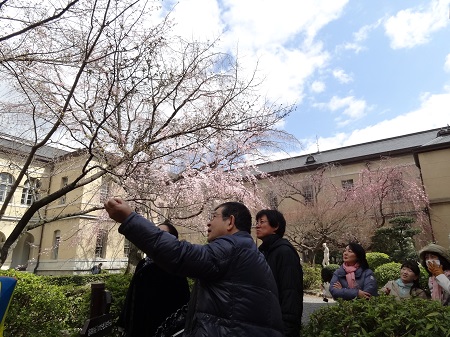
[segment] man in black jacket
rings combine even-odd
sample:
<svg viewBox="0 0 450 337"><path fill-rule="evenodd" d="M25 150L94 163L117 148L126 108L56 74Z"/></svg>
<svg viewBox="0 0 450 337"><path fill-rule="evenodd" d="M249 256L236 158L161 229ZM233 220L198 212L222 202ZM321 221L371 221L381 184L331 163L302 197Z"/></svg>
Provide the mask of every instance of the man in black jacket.
<svg viewBox="0 0 450 337"><path fill-rule="evenodd" d="M219 205L212 214L208 223L208 245L194 245L184 241L179 241L169 234L160 230L149 221L132 211L129 205L119 198L112 198L105 203L105 208L112 219L121 223L119 231L163 268L172 273L197 279L190 300L184 336L204 337L202 336L283 337L283 326L275 281L271 271L264 258L259 252L250 235L251 223L251 214L245 205L235 202L229 202Z"/></svg>

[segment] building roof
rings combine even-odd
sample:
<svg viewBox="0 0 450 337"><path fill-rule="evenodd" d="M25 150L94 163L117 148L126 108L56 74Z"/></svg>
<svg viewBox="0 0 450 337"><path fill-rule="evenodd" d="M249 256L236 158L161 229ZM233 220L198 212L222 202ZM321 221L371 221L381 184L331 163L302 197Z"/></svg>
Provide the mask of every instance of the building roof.
<svg viewBox="0 0 450 337"><path fill-rule="evenodd" d="M21 138L1 133L0 132L0 146L4 151L16 153L30 153L33 145L32 142L30 142ZM36 153L36 158L43 161L49 161L69 153L69 151L67 151L46 145L39 148Z"/></svg>
<svg viewBox="0 0 450 337"><path fill-rule="evenodd" d="M345 147L283 159L269 162L257 165L259 170L266 173L274 174L285 171L302 171L313 170L320 166L331 163L344 164L358 161L378 159L385 157L392 157L407 154L412 154L422 148L445 144L450 148L450 127L440 128L389 138Z"/></svg>

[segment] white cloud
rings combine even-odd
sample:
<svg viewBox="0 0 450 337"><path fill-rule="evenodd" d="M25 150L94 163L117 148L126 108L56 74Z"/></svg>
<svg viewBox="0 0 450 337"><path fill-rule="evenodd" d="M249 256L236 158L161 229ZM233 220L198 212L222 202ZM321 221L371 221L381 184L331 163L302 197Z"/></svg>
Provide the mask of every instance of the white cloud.
<svg viewBox="0 0 450 337"><path fill-rule="evenodd" d="M431 37L431 34L447 26L449 21L448 17L449 5L448 0L431 0L427 8L411 9L400 10L396 15L387 19L385 23L385 32L392 42L390 44L393 49L406 48L410 48L422 44L427 43Z"/></svg>
<svg viewBox="0 0 450 337"><path fill-rule="evenodd" d="M224 28L224 24L221 20L220 13L220 9L216 1L204 0L184 0L175 4L170 2L165 4L166 9L173 9L169 16L175 22L173 29L174 34L185 38L189 40L199 40L203 41L216 39L221 35Z"/></svg>
<svg viewBox="0 0 450 337"><path fill-rule="evenodd" d="M317 103L313 106L322 109L327 109L333 112L338 111L342 111L342 114L335 118L338 126L341 127L346 125L365 116L371 108L367 105L366 101L361 99L357 99L353 96L342 97L333 96L328 103Z"/></svg>
<svg viewBox="0 0 450 337"><path fill-rule="evenodd" d="M363 50L364 50L368 49L362 44L368 39L369 33L379 27L382 21L383 20L378 20L376 23L363 26L357 32L353 33L353 40L354 41L345 43L342 47L346 50L354 50L357 54ZM337 49L338 49L342 48L339 45Z"/></svg>
<svg viewBox="0 0 450 337"><path fill-rule="evenodd" d="M320 93L324 91L325 91L326 87L325 83L321 81L314 81L311 86L311 90L315 93Z"/></svg>
<svg viewBox="0 0 450 337"><path fill-rule="evenodd" d="M332 71L333 75L339 82L344 83L348 83L354 80L353 79L353 78L342 69L336 69Z"/></svg>
<svg viewBox="0 0 450 337"><path fill-rule="evenodd" d="M307 2L295 0L281 0L277 2L266 0L225 0L221 1L211 0L184 0L175 5L172 17L176 23L175 28L177 34L189 39L210 40L220 36L220 48L237 56L241 70L246 71L249 78L258 63L258 79L265 79L261 89L270 99L290 103L300 102L303 97L305 81L319 69L325 67L330 57L320 42L314 41L318 31L330 22L340 17L349 0L336 0L331 2L327 0L317 0L313 2Z"/></svg>
<svg viewBox="0 0 450 337"><path fill-rule="evenodd" d="M450 72L450 55L449 53L446 57L444 65L444 69L446 72Z"/></svg>
<svg viewBox="0 0 450 337"><path fill-rule="evenodd" d="M355 130L348 134L340 133L328 138L319 138L320 149L325 150L363 143L402 135L447 126L450 122L450 115L448 111L448 106L450 106L450 92L434 95L427 93L421 96L423 101L418 109L368 127L359 130ZM310 144L310 150L314 146L316 140L304 140L304 144Z"/></svg>

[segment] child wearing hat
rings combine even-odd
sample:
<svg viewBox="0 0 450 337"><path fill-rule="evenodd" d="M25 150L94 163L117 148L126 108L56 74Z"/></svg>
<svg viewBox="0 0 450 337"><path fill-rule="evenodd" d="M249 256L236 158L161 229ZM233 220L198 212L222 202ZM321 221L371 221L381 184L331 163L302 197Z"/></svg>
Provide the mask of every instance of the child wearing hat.
<svg viewBox="0 0 450 337"><path fill-rule="evenodd" d="M427 299L428 297L425 291L421 289L419 284L420 274L420 270L417 262L413 261L405 261L401 266L400 273L400 277L396 280L392 280L387 282L385 286L381 288L380 292L384 293L387 295L391 295L400 300L401 299L416 297Z"/></svg>
<svg viewBox="0 0 450 337"><path fill-rule="evenodd" d="M431 293L431 299L440 301L442 305L448 306L450 302L450 256L448 252L444 247L434 244L429 244L420 251L419 254L420 259L423 266L427 271L430 276L429 279L429 286Z"/></svg>

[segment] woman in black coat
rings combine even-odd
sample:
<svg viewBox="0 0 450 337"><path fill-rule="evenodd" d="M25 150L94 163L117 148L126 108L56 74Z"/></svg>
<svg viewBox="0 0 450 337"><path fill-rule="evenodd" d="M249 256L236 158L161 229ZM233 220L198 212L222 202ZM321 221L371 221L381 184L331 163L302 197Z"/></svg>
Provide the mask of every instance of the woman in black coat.
<svg viewBox="0 0 450 337"><path fill-rule="evenodd" d="M299 257L297 252L289 241L283 237L286 226L286 222L283 214L276 210L260 210L256 216L256 229L257 237L264 242L258 248L264 255L271 269L277 284L280 306L281 306L285 337L298 337L301 329L301 320L303 308L303 273Z"/></svg>
<svg viewBox="0 0 450 337"><path fill-rule="evenodd" d="M188 282L186 278L170 274L165 271L155 264L150 258L146 257L139 262L137 266L129 287L123 309L119 318L118 325L123 331L125 337L150 337L154 335L157 329L165 320L170 315L189 302L190 295ZM168 232L178 238L178 233L175 227L167 221L159 226L160 229Z"/></svg>

